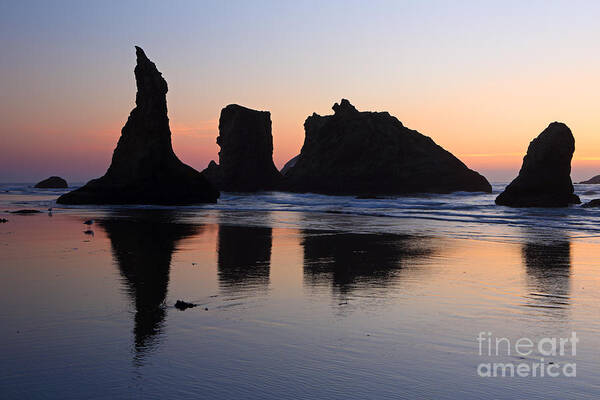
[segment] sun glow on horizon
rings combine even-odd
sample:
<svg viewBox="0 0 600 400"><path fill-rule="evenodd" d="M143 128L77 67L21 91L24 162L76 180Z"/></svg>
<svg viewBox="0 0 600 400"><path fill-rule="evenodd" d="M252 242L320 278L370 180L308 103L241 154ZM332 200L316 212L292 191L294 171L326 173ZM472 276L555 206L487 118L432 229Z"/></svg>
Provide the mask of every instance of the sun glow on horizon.
<svg viewBox="0 0 600 400"><path fill-rule="evenodd" d="M490 4L467 2L449 6L442 2L343 2L345 13L339 13L340 3L249 3L236 4L182 1L168 6L134 2L93 9L83 4L40 3L33 7L18 3L9 4L1 17L3 58L0 62L3 97L0 101L0 134L4 156L0 161L0 181L35 181L50 175L62 175L77 182L103 175L135 98L133 44L141 45L169 83L168 106L174 148L181 160L201 170L212 160L218 160L216 141L220 109L233 103L271 112L275 164L280 167L300 152L304 139L303 121L312 113L331 114L331 106L345 97L361 111L387 111L408 127L426 135L491 180L511 180L520 167L528 145L549 123L559 119L570 127L577 141L572 167L574 181L600 174L600 123L596 109L600 99L600 60L594 39L599 35L600 4L589 2L584 10L566 3ZM573 22L568 30L556 29L566 18ZM98 35L108 29L110 36Z"/></svg>

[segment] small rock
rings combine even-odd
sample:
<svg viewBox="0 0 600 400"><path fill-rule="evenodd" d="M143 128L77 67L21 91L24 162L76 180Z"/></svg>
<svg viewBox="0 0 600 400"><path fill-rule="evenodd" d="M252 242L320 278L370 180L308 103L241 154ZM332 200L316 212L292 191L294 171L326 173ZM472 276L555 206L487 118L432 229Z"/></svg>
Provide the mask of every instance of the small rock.
<svg viewBox="0 0 600 400"><path fill-rule="evenodd" d="M83 233L87 235L94 236L94 231L92 230L87 230L83 232Z"/></svg>
<svg viewBox="0 0 600 400"><path fill-rule="evenodd" d="M9 221L7 219L1 218L0 221L0 223L6 223Z"/></svg>
<svg viewBox="0 0 600 400"><path fill-rule="evenodd" d="M594 199L589 202L582 205L582 207L587 208L591 208L600 207L600 199Z"/></svg>
<svg viewBox="0 0 600 400"><path fill-rule="evenodd" d="M94 220L92 219L88 220L87 220L83 222L83 224L88 225L88 226L93 224L94 222Z"/></svg>
<svg viewBox="0 0 600 400"><path fill-rule="evenodd" d="M68 185L66 180L60 177L56 176L52 176L42 181L37 183L34 187L37 188L47 189L58 188L68 188Z"/></svg>
<svg viewBox="0 0 600 400"><path fill-rule="evenodd" d="M197 306L197 304L186 302L181 300L177 300L174 307L181 311L183 311L189 308L192 308Z"/></svg>
<svg viewBox="0 0 600 400"><path fill-rule="evenodd" d="M286 163L283 167L280 172L283 176L284 175L295 165L301 155L298 154L287 162Z"/></svg>

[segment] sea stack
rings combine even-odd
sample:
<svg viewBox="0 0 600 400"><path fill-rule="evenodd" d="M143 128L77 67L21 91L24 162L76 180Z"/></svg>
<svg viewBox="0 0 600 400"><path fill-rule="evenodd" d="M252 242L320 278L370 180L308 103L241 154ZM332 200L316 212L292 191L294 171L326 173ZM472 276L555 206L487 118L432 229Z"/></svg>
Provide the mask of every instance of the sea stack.
<svg viewBox="0 0 600 400"><path fill-rule="evenodd" d="M514 207L565 207L571 204L580 204L580 199L574 193L574 188L570 177L572 157L575 149L575 140L571 131L564 123L553 122L536 138L530 143L519 174L496 199L496 204Z"/></svg>
<svg viewBox="0 0 600 400"><path fill-rule="evenodd" d="M173 151L167 111L166 94L168 90L167 83L152 61L147 58L143 50L136 46L137 64L135 68L135 75L137 87L136 104L121 132L121 136L113 155L111 164L105 175L100 178L92 180L82 187L58 198L57 202L63 204L149 204L172 205L216 202L219 192L201 173L180 161Z"/></svg>
<svg viewBox="0 0 600 400"><path fill-rule="evenodd" d="M34 187L36 188L47 189L60 188L60 189L64 188L68 188L68 185L66 180L60 177L56 176L52 176L48 178L37 183Z"/></svg>
<svg viewBox="0 0 600 400"><path fill-rule="evenodd" d="M222 109L219 121L219 135L216 142L220 146L219 157L219 165L212 161L202 173L220 190L242 192L252 192L277 188L281 180L281 175L273 163L273 139L271 129L270 112L253 110L236 104L231 104Z"/></svg>
<svg viewBox="0 0 600 400"><path fill-rule="evenodd" d="M290 191L336 194L361 195L365 196L420 193L447 193L456 191L491 192L491 186L485 177L470 169L457 158L437 144L430 138L406 127L396 118L385 112L359 112L348 100L344 99L333 106L334 114L326 116L314 114L305 120L305 141L299 156L285 174L285 185Z"/></svg>

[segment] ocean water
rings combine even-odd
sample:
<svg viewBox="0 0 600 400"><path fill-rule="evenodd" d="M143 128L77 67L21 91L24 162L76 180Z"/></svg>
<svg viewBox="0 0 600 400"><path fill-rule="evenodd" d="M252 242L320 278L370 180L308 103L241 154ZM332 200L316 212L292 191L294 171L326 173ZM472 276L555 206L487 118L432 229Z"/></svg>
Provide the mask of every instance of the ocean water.
<svg viewBox="0 0 600 400"><path fill-rule="evenodd" d="M225 193L217 204L185 207L58 207L54 201L63 191L37 190L26 184L0 184L0 217L9 221L0 225L0 398L67 399L91 398L328 399L596 399L600 391L600 231L600 211L576 206L563 209L513 209L495 206L493 200L504 184L494 185L494 194L460 194L371 199L272 192L249 195ZM524 337L536 343L546 339L570 337L575 332L579 341L575 352L547 355L537 347L525 357L502 346L497 354L481 347L477 337L504 338L512 344ZM478 368L486 363L564 365L576 365L576 376L481 377ZM595 185L575 185L584 202L599 196ZM44 212L27 216L7 213L19 209L38 209ZM177 299L198 305L182 312L174 307Z"/></svg>
<svg viewBox="0 0 600 400"><path fill-rule="evenodd" d="M571 237L594 240L600 235L600 208L585 208L575 205L571 207L550 209L538 208L513 208L494 205L494 199L505 187L507 183L494 183L492 194L460 192L442 195L421 195L406 197L384 197L373 199L360 199L354 196L333 196L314 194L300 194L281 192L266 192L254 194L223 193L217 204L179 207L131 206L114 207L110 206L56 206L55 198L69 190L48 190L34 189L32 184L0 184L0 207L9 210L28 208L46 210L52 206L54 213L101 213L115 210L150 209L177 210L179 214L197 222L203 222L217 211L222 215L228 215L227 223L305 229L336 230L364 233L427 234L487 240L518 241L523 240L523 232L536 231L541 237L567 234ZM600 185L575 185L575 191L583 203L600 197ZM273 217L266 221L252 217L256 211L272 212Z"/></svg>

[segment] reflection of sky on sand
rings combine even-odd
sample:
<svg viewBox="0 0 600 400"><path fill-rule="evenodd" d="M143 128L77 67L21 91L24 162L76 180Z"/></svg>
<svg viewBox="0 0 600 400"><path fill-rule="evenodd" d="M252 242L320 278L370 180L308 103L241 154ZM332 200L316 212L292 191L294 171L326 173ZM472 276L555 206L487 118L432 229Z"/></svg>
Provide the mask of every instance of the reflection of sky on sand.
<svg viewBox="0 0 600 400"><path fill-rule="evenodd" d="M301 244L304 254L304 285L311 287L331 286L333 291L338 294L341 300L350 296L355 291L360 292L371 289L378 289L385 290L402 278L403 269L419 263L421 258L429 257L435 251L431 239L385 234L359 234L313 231L302 231L302 239Z"/></svg>
<svg viewBox="0 0 600 400"><path fill-rule="evenodd" d="M235 293L246 290L256 291L266 288L269 283L272 240L272 229L267 227L249 227L230 225L220 225L218 229L218 275L220 284L225 292Z"/></svg>
<svg viewBox="0 0 600 400"><path fill-rule="evenodd" d="M531 232L531 238L522 245L522 255L526 273L528 287L530 292L527 296L527 305L538 309L544 312L551 318L563 319L570 306L571 268L571 242L569 237L565 236L547 240L535 236L535 232Z"/></svg>
<svg viewBox="0 0 600 400"><path fill-rule="evenodd" d="M168 288L172 254L176 249L178 242L187 237L195 235L201 231L201 226L180 223L173 213L168 211L149 212L139 211L129 215L116 214L97 222L105 231L111 244L112 253L123 280L126 292L130 297L135 309L134 328L136 362L141 362L145 353L153 349L164 327L164 320L166 316L166 306L165 302Z"/></svg>
<svg viewBox="0 0 600 400"><path fill-rule="evenodd" d="M89 213L22 216L11 216L9 224L0 225L3 334L1 367L12 372L0 375L1 389L11 397L27 386L28 393L78 399L91 390L110 398L123 389L142 397L182 392L211 397L241 397L257 389L268 398L284 398L308 393L313 397L379 398L401 393L404 397L475 398L484 391L496 398L509 398L517 392L528 398L547 397L558 391L573 399L598 383L595 349L600 346L597 304L600 285L597 263L600 250L594 243L564 235L553 242L531 230L519 233L529 239L519 242L472 240L431 236L339 232L285 227L297 214L273 212L261 214L226 212L214 213L201 224L190 213L150 210L143 212L97 213L93 238L83 233ZM521 337L563 336L574 329L581 338L577 361L587 373L572 381L481 380L475 376L477 335L482 330L513 339ZM172 307L178 298L201 306L181 312ZM361 220L345 219L345 225Z"/></svg>

